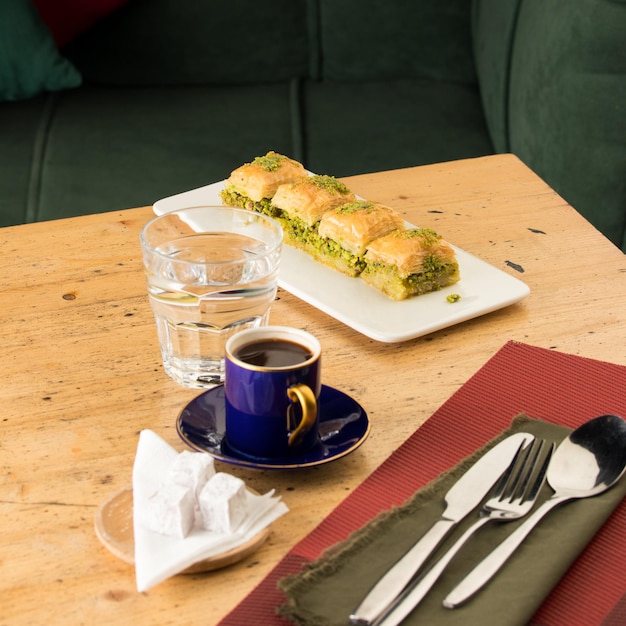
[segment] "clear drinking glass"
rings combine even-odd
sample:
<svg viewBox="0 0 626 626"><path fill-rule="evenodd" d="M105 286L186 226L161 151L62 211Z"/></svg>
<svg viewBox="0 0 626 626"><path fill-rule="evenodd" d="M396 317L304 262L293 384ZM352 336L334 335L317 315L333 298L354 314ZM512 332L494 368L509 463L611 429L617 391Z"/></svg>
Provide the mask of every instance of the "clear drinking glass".
<svg viewBox="0 0 626 626"><path fill-rule="evenodd" d="M282 246L282 229L275 220L249 210L219 206L201 206L181 209L156 217L144 226L140 237L151 305L155 316L165 373L184 386L198 388L209 388L224 382L224 346L230 336L243 329L267 325L271 305L276 296L279 264Z"/></svg>

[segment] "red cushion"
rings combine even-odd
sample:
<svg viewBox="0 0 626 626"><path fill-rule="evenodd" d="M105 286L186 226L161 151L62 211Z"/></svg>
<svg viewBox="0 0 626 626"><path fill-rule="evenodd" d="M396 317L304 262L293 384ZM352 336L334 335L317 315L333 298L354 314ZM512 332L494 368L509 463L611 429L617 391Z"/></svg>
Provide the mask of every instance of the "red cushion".
<svg viewBox="0 0 626 626"><path fill-rule="evenodd" d="M43 20L51 32L57 45L60 47L68 43L99 20L130 0L32 0Z"/></svg>

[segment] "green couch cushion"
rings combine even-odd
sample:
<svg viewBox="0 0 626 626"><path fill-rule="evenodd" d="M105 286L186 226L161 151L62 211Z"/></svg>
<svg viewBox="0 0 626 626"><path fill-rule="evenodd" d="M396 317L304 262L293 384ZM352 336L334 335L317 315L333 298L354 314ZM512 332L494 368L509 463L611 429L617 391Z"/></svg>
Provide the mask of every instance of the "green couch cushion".
<svg viewBox="0 0 626 626"><path fill-rule="evenodd" d="M236 0L229 2L215 2L204 0L142 0L133 0L96 25L64 49L65 53L78 67L86 81L99 84L133 86L195 85L276 82L307 75L309 70L309 41L308 8L306 0L273 0L270 4L255 0Z"/></svg>
<svg viewBox="0 0 626 626"><path fill-rule="evenodd" d="M356 83L308 82L303 89L305 118L304 150L306 165L314 172L344 176L478 156L493 153L481 105L478 89L474 86L419 79L400 79Z"/></svg>
<svg viewBox="0 0 626 626"><path fill-rule="evenodd" d="M77 87L81 82L81 77L78 71L59 53L49 32L29 0L1 0L0 5L0 101L10 101L24 99L46 91L53 91Z"/></svg>
<svg viewBox="0 0 626 626"><path fill-rule="evenodd" d="M494 146L497 152L509 152L508 118L510 66L519 7L521 0L474 0L472 8L472 35L474 57L485 114Z"/></svg>
<svg viewBox="0 0 626 626"><path fill-rule="evenodd" d="M626 2L622 0L578 0L567 2L556 0L523 0L519 15L511 66L509 117L510 148L587 219L626 251Z"/></svg>
<svg viewBox="0 0 626 626"><path fill-rule="evenodd" d="M42 150L38 138L44 134L39 131L47 118L46 112L48 96L40 96L23 101L0 103L0 227L20 223L27 221L29 196L31 190L36 194L36 185L31 185L31 180L37 177L36 154Z"/></svg>
<svg viewBox="0 0 626 626"><path fill-rule="evenodd" d="M320 10L319 19L323 77L332 80L377 80L387 78L426 78L467 83L475 82L471 42L471 0L385 0L319 0Z"/></svg>
<svg viewBox="0 0 626 626"><path fill-rule="evenodd" d="M297 119L293 112L292 87L286 83L277 85L201 88L136 88L116 89L85 86L80 90L58 94L48 108L49 121L44 124L30 120L41 132L33 140L40 148L23 157L34 159L27 197L26 222L123 209L128 207L148 205L161 198L218 181L228 176L233 168L271 149L291 155L297 151L299 139L293 135L298 132ZM4 186L10 183L2 176L0 180L0 215L16 210L19 205L5 207ZM21 105L6 110L17 119L23 103L14 103ZM21 141L31 137L30 131Z"/></svg>

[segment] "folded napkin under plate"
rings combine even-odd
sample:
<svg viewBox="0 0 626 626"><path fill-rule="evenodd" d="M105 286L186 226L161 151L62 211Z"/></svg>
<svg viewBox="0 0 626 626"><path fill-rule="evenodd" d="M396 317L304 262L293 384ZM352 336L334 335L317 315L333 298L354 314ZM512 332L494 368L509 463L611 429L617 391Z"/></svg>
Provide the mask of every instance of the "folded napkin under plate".
<svg viewBox="0 0 626 626"><path fill-rule="evenodd" d="M527 624L545 597L567 570L569 566L626 494L626 479L611 490L592 499L579 500L552 512L537 528L487 587L461 608L451 611L442 607L443 599L471 568L485 556L523 521L491 525L474 536L451 563L423 601L405 620L406 625L417 624L463 626L491 621L495 624ZM309 566L305 572L281 581L280 586L289 600L280 611L299 625L342 626L348 622L347 618L367 592L397 559L401 557L440 517L444 508L443 499L449 488L465 473L472 463L497 441L514 432L528 432L558 444L571 430L519 415L502 435L419 491L405 505L385 511L328 554ZM443 553L478 517L472 512L445 541L435 555ZM538 503L545 501L553 491L545 487Z"/></svg>
<svg viewBox="0 0 626 626"><path fill-rule="evenodd" d="M136 582L138 591L144 591L198 562L234 549L245 544L287 511L287 507L272 492L259 496L247 493L247 515L234 533L218 533L196 528L185 538L164 535L148 530L145 520L148 499L166 479L179 453L151 430L143 430L140 435L133 471L133 527L134 533Z"/></svg>
<svg viewBox="0 0 626 626"><path fill-rule="evenodd" d="M243 623L263 623L267 626L283 626L290 623L276 613L277 608L286 604L286 597L278 588L279 581L297 575L334 545L341 546L351 535L387 509L401 506L417 491L499 435L510 425L512 417L522 412L547 422L574 428L592 417L607 413L626 415L626 367L509 341L456 392L375 471L304 539L295 546L254 590L228 615L220 622L221 626L237 626ZM611 626L626 623L626 586L623 564L626 559L626 501L623 501L559 581L529 623L544 626ZM572 507L580 505L581 501L567 504L551 513L569 516ZM609 492L598 497L619 497L619 492ZM492 527L484 529L483 538L491 536ZM515 590L523 593L523 581ZM543 532L539 526L532 534Z"/></svg>

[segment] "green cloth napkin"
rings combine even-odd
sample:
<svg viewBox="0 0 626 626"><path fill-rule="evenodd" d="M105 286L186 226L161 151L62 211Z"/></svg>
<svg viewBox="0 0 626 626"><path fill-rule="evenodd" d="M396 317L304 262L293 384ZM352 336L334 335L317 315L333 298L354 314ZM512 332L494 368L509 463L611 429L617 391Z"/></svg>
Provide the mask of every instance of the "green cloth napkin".
<svg viewBox="0 0 626 626"><path fill-rule="evenodd" d="M453 610L443 609L442 600L473 566L524 521L490 523L470 539L420 604L405 620L406 625L437 626L483 624L526 624L572 563L626 494L626 480L601 495L562 504L544 518L491 582L462 607ZM476 459L506 436L523 430L557 443L569 434L570 429L519 415L514 419L510 428L417 492L402 506L383 512L344 542L335 546L301 573L281 580L279 586L289 600L277 611L294 623L306 626L337 626L349 624L348 617L371 587L432 525L443 514L445 493ZM441 554L477 519L479 506L448 536L434 556ZM540 496L539 503L549 498L553 492L546 484Z"/></svg>

